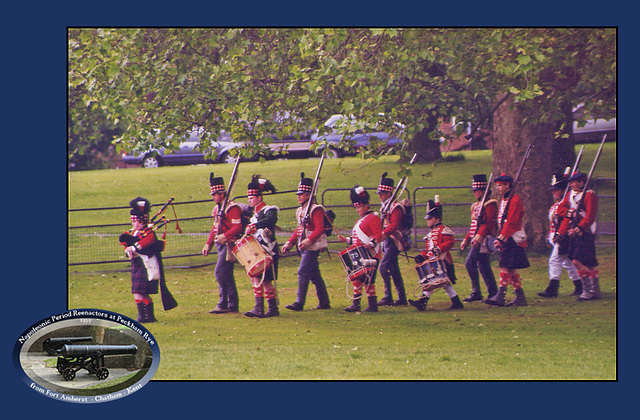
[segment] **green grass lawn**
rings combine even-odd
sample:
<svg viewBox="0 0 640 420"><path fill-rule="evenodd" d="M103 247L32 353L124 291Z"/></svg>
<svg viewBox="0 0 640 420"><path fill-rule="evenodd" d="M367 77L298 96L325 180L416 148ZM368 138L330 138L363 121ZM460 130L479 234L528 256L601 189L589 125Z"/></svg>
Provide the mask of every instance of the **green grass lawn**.
<svg viewBox="0 0 640 420"><path fill-rule="evenodd" d="M243 269L237 265L235 273L240 295L240 314L211 315L207 312L217 303L217 286L213 273L216 255L166 262L167 283L180 305L167 313L161 309L159 296L155 297L157 323L145 325L158 341L162 360L154 379L161 380L617 380L617 255L615 247L598 247L603 300L582 303L567 295L573 290L565 273L561 281L560 297L546 300L535 295L548 285L547 255L528 254L532 266L520 272L529 306L518 308L497 308L481 303L466 304L464 310L447 311L450 301L442 290L433 295L425 312L419 312L412 307L381 307L379 313L346 313L342 309L350 304L344 270L337 256L340 244L331 244L334 253L321 255L321 269L329 289L333 309L325 311L311 310L318 303L311 285L304 312L292 312L283 307L295 300L298 256L281 259L278 284L281 317L254 320L241 314L254 306L250 283ZM197 166L79 172L69 174L69 208L122 206L139 194L158 204L179 193L181 200L208 200L208 176L211 171L228 179L230 165ZM136 318L126 263L70 267L68 275L68 308L98 308ZM464 152L465 161L416 166L409 183L410 191L422 185L467 185L473 173L489 172L490 152ZM386 157L371 164L355 158L329 160L323 171L323 188L349 188L356 184L374 185L382 172L396 173L395 157ZM296 189L301 171L313 178L318 160L312 159L243 164L237 192L242 195L253 172L269 177L281 190ZM470 282L464 268L465 252L455 251L454 256L458 281L455 287L461 298L470 294ZM616 177L615 145L606 145L597 176ZM412 263L401 257L400 263L409 296L413 296L418 280ZM587 146L584 159L589 162L596 150ZM377 277L378 296L382 295L382 279ZM123 222L115 217L105 223ZM467 190L451 193L469 195ZM510 287L507 299L514 295ZM497 261L492 264L497 275ZM196 268L180 268L191 264Z"/></svg>

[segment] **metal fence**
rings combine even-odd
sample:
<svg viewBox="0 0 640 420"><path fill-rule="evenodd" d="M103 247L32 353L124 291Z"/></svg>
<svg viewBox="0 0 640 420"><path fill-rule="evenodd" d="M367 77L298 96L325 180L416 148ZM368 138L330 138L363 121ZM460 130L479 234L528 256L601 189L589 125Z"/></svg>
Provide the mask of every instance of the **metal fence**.
<svg viewBox="0 0 640 420"><path fill-rule="evenodd" d="M106 224L100 223L85 225L68 226L68 266L113 263L124 263L128 261L118 240L119 235L131 228L128 215L129 207L69 209L69 221L73 220L72 214L82 214L81 220L117 220L116 214L106 214L117 211L127 223ZM178 213L206 215L194 217L171 219L172 214L167 215L171 222L155 232L161 237L166 235L166 247L163 255L164 259L201 256L201 251L211 231L213 220L211 214L214 203L210 200L172 202L179 209ZM359 218L349 200L349 189L336 189L330 188L322 191L319 197L321 204L336 214L334 235L329 238L329 243L337 243L336 233L349 235L352 227ZM423 237L427 231L427 224L424 218L427 200L432 199L435 194L444 195L442 191L461 189L470 190L471 186L434 186L432 187L419 187L411 192L405 191L404 197L409 198L413 205L414 225L412 232L412 243L421 249L424 245ZM450 202L443 201L443 210L447 225L453 229L459 242L466 233L469 226L469 211L470 201ZM277 235L280 244L287 240L296 228L295 214L298 204L280 207ZM613 214L607 214L604 223L598 223L598 245L616 245L616 216L614 210ZM278 192L265 197L268 204L275 204L279 201L292 203L296 190ZM608 190L615 190L616 179L599 177L593 185L605 184ZM615 208L616 194L597 194L601 203L613 199L611 207ZM366 188L372 193L372 207L374 211L380 210L375 198L376 187ZM235 196L234 200L243 201L247 196ZM285 195L280 201L271 196ZM182 232L180 234L176 228L176 222ZM163 203L151 205L159 208Z"/></svg>

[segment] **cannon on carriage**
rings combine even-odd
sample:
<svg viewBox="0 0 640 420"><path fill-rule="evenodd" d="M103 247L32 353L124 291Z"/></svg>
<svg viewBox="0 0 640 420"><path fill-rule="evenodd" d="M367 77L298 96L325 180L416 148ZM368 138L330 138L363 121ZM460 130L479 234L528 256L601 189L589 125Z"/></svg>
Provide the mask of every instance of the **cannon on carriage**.
<svg viewBox="0 0 640 420"><path fill-rule="evenodd" d="M72 345L66 344L57 350L58 357L57 364L57 369L64 379L69 381L74 379L78 371L82 369L86 370L91 374L95 374L98 380L105 380L109 375L109 371L104 365L104 356L136 354L138 349L136 345Z"/></svg>
<svg viewBox="0 0 640 420"><path fill-rule="evenodd" d="M47 338L43 343L43 349L47 354L52 356L57 354L57 350L62 348L63 345L70 344L92 341L94 337L88 336L84 336L82 337L55 337Z"/></svg>

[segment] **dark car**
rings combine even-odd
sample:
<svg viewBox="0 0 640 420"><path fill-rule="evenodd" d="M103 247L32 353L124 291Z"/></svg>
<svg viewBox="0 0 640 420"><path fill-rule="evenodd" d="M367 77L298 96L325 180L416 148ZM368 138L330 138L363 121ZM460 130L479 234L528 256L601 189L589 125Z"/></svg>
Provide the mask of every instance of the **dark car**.
<svg viewBox="0 0 640 420"><path fill-rule="evenodd" d="M164 149L153 150L132 155L124 153L122 156L124 162L128 164L139 165L146 168L154 168L167 165L183 165L217 163L234 163L236 158L230 155L230 151L240 145L233 142L229 134L223 132L219 138L212 140L212 144L217 152L217 156L215 160L205 159L204 153L196 149L200 142L198 130L194 130L189 133L189 137L183 142L179 146L178 150L166 153Z"/></svg>
<svg viewBox="0 0 640 420"><path fill-rule="evenodd" d="M372 139L385 142L386 146L384 150L380 150L381 153L393 148L396 145L402 141L401 139L396 136L383 131L365 131L362 129L358 129L345 138L353 144L354 148L349 151L346 151L338 147L343 135L336 127L347 124L356 124L355 119L352 118L348 120L345 116L337 114L332 116L325 122L325 126L332 128L336 128L326 135L320 136L316 133L310 138L314 142L320 140L326 140L329 144L330 152L328 154L334 157L341 157L345 155L355 155L359 149L370 145ZM398 131L402 131L404 127L397 122Z"/></svg>

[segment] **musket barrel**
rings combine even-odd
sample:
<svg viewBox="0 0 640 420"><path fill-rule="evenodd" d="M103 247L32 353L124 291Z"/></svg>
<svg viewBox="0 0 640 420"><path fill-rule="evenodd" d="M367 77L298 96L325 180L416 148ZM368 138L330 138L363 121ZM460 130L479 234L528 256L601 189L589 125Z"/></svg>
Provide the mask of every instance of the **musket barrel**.
<svg viewBox="0 0 640 420"><path fill-rule="evenodd" d="M115 355L136 354L138 349L136 345L70 345L66 344L57 351L58 355L64 357L72 357L89 356L98 354L107 355Z"/></svg>

